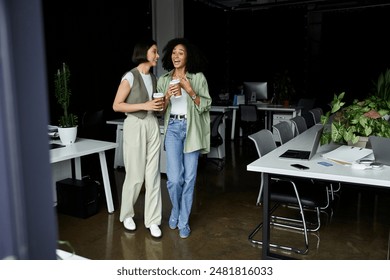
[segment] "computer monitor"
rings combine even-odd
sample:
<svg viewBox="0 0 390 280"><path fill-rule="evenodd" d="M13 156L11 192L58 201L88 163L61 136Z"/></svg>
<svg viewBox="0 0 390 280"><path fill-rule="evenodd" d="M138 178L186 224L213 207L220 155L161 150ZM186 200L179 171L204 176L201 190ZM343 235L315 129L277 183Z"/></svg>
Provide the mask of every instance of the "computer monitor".
<svg viewBox="0 0 390 280"><path fill-rule="evenodd" d="M268 89L267 82L244 82L243 85L243 90L247 104L248 103L259 101L263 101L268 99Z"/></svg>

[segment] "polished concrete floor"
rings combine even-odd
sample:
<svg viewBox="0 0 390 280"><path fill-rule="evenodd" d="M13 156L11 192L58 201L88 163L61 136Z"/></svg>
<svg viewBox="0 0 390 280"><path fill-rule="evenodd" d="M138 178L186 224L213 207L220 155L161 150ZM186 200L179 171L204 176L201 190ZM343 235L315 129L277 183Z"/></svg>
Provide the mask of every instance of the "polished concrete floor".
<svg viewBox="0 0 390 280"><path fill-rule="evenodd" d="M142 191L136 206L137 211L135 219L138 229L134 232L126 231L119 221L119 204L124 173L124 169L110 170L114 201L116 209L112 215L107 213L104 196L98 214L84 219L58 213L58 225L59 239L70 242L77 254L95 260L180 260L252 260L261 259L261 248L248 242L248 234L262 218L262 207L255 204L260 180L259 174L246 170L246 165L256 159L256 152L252 142L246 139L238 139L227 143L225 165L220 172L216 165L202 158L199 167L195 198L190 223L192 232L189 238L181 240L177 230L169 230L168 223L170 204L166 188L166 177L162 176L163 212L162 228L163 236L159 239L152 238L149 231L143 224L144 193ZM390 232L390 190L343 185L332 206L332 213L322 213L322 224L319 232L310 234L309 239L309 250L306 255L277 251L283 255L297 259L320 260L389 260ZM274 228L271 233L271 240L297 246L303 246L303 235L299 232ZM295 210L291 209L283 209L279 211L290 212ZM60 248L69 251L67 246L61 245ZM112 157L108 154L109 164Z"/></svg>

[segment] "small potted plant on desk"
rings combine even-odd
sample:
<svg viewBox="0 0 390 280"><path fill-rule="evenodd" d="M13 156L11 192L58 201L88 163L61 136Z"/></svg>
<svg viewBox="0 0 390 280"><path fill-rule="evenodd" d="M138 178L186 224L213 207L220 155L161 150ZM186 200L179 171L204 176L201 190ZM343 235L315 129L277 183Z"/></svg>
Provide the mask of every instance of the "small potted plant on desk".
<svg viewBox="0 0 390 280"><path fill-rule="evenodd" d="M63 62L62 69L58 69L55 75L54 83L55 89L55 95L58 104L62 107L63 111L63 115L61 117L60 115L58 131L61 141L64 145L68 145L74 143L77 135L77 131L78 117L73 114L68 112L70 102L71 90L69 85L70 77L70 72L68 66Z"/></svg>
<svg viewBox="0 0 390 280"><path fill-rule="evenodd" d="M321 144L327 144L332 141L336 143L347 144L361 147L365 147L368 140L368 136L372 135L390 138L390 124L389 120L390 106L390 101L386 100L376 95L372 95L362 101L354 100L351 105L344 107L345 102L341 102L346 92L343 92L338 95L335 94L331 104L331 110L321 117L321 122L325 127L321 139Z"/></svg>

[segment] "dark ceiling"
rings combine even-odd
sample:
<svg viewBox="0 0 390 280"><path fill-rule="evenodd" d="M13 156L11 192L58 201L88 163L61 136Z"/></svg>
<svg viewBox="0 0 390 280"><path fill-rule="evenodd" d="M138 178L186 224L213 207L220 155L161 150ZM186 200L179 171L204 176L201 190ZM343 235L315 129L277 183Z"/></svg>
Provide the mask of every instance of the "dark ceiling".
<svg viewBox="0 0 390 280"><path fill-rule="evenodd" d="M208 5L217 8L223 9L227 11L240 10L249 10L264 9L280 7L306 6L312 10L340 10L345 9L364 8L380 6L385 6L390 5L389 0L354 0L356 1L348 0L198 0L199 2L203 2Z"/></svg>

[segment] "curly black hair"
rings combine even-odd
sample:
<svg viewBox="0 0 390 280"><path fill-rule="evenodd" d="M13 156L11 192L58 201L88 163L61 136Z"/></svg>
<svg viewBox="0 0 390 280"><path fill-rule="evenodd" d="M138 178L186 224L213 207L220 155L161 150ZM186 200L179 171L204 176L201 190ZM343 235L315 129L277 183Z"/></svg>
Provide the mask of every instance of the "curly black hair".
<svg viewBox="0 0 390 280"><path fill-rule="evenodd" d="M170 71L174 68L171 55L172 55L173 50L177 45L181 44L186 48L187 52L187 59L186 70L191 73L205 72L207 67L208 62L207 59L198 47L191 43L185 38L174 38L167 43L163 50L162 65L165 70Z"/></svg>

